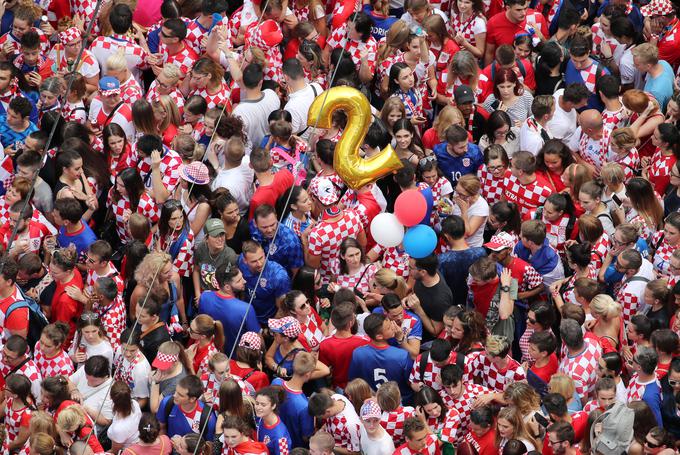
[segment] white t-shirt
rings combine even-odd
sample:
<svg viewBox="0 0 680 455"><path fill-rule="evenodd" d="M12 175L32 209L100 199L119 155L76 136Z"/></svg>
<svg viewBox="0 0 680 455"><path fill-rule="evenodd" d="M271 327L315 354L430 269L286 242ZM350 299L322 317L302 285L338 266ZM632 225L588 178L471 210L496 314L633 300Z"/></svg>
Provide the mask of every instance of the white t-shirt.
<svg viewBox="0 0 680 455"><path fill-rule="evenodd" d="M392 455L395 450L394 442L387 432L383 428L382 435L379 439L371 439L367 433L363 425L362 425L360 430L361 432L361 449L362 455Z"/></svg>
<svg viewBox="0 0 680 455"><path fill-rule="evenodd" d="M212 183L211 188L214 192L218 188L227 188L232 195L236 200L241 213L247 213L252 195L252 184L254 176L254 171L249 165L249 157L245 155L240 166L236 168L226 170L222 169L219 171Z"/></svg>
<svg viewBox="0 0 680 455"><path fill-rule="evenodd" d="M548 123L548 127L554 138L562 140L567 144L576 130L577 126L577 119L578 113L574 108L569 112L564 111L559 104L559 99L564 93L564 89L559 89L553 96L555 100L555 112L552 119Z"/></svg>
<svg viewBox="0 0 680 455"><path fill-rule="evenodd" d="M242 100L233 110L233 115L240 117L243 120L246 134L252 144L258 147L268 130L268 116L275 110L280 109L280 100L277 94L272 90L266 89L262 91L262 97L258 100Z"/></svg>
<svg viewBox="0 0 680 455"><path fill-rule="evenodd" d="M132 400L132 413L126 417L120 417L118 414L114 415L112 422L106 433L111 440L126 447L138 442L139 438L138 426L142 416L141 410L136 400Z"/></svg>
<svg viewBox="0 0 680 455"><path fill-rule="evenodd" d="M469 237L466 240L470 247L480 247L484 244L483 235L485 227L489 214L489 206L485 199L480 196L468 209L468 217L476 216L485 217L485 219L476 231ZM455 203L453 209L453 214L460 216L461 214L460 208Z"/></svg>
<svg viewBox="0 0 680 455"><path fill-rule="evenodd" d="M88 384L84 368L80 368L70 376L70 380L77 388L81 394L83 399L82 404L87 407L94 410L101 410L101 414L108 419L113 419L113 404L109 392L113 379L109 378L97 387L92 387ZM101 431L102 427L96 424L96 430Z"/></svg>
<svg viewBox="0 0 680 455"><path fill-rule="evenodd" d="M316 97L321 94L323 90L318 83L307 84L306 87L293 93L289 94L289 100L283 108L292 115L292 129L293 133L299 135L303 140L308 140L312 128L307 126L307 120L309 109Z"/></svg>
<svg viewBox="0 0 680 455"><path fill-rule="evenodd" d="M146 357L142 355L140 359L132 370L132 384L127 384L132 387L132 392L131 394L133 398L150 398L150 384L149 380L151 372L151 367ZM116 351L116 365L120 365L121 370L126 372L130 365L129 361L123 357L121 363L122 352L122 348L120 345Z"/></svg>
<svg viewBox="0 0 680 455"><path fill-rule="evenodd" d="M96 345L91 345L82 337L79 343L85 345L86 349L86 356L88 359L94 356L99 355L106 357L109 361L109 365L113 366L113 355L114 353L110 343L106 339ZM68 353L70 356L74 356L78 346L75 345L75 338ZM78 365L78 369L82 369L84 363Z"/></svg>
<svg viewBox="0 0 680 455"><path fill-rule="evenodd" d="M537 156L545 141L540 133L540 125L538 130L537 130L529 126L528 120L523 122L520 128L519 139L519 144L520 150L528 151L535 156ZM551 138L553 137L549 128L545 128L546 131Z"/></svg>

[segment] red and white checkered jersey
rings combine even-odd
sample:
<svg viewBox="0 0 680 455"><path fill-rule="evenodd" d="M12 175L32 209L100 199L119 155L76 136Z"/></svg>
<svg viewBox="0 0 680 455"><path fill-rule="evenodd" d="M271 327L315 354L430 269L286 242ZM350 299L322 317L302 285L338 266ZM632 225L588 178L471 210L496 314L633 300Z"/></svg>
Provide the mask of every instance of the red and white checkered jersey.
<svg viewBox="0 0 680 455"><path fill-rule="evenodd" d="M387 268L394 271L397 275L403 277L405 280L409 275L409 261L410 257L406 252L401 250L397 247L390 247L386 248L376 244L372 249L375 253L379 255L382 253L382 261L381 263L383 268Z"/></svg>
<svg viewBox="0 0 680 455"><path fill-rule="evenodd" d="M593 60L593 63L587 68L579 71L584 84L588 90L592 93L596 93L595 87L597 80L597 73L598 63Z"/></svg>
<svg viewBox="0 0 680 455"><path fill-rule="evenodd" d="M369 36L368 41L359 41L347 38L347 22L340 27L333 31L327 41L327 45L332 49L339 48L343 48L350 56L355 64L358 72L361 65L361 53L367 53L367 62L371 73L374 73L376 59L377 43L373 36Z"/></svg>
<svg viewBox="0 0 680 455"><path fill-rule="evenodd" d="M598 343L588 338L584 339L584 347L582 351L576 355L566 355L562 357L558 367L558 372L571 377L574 381L576 391L581 398L588 398L591 394L595 384L598 379L597 373L598 367L598 362L601 355L601 349Z"/></svg>
<svg viewBox="0 0 680 455"><path fill-rule="evenodd" d="M111 344L114 349L121 344L120 336L127 326L127 322L126 318L127 314L122 292L119 291L119 294L111 304L106 306L94 304L92 310L99 315L105 332Z"/></svg>
<svg viewBox="0 0 680 455"><path fill-rule="evenodd" d="M172 91L168 95L177 106L181 114L182 114L185 101L183 96L179 88L176 88ZM161 95L158 89L158 81L156 78L151 84L147 93L146 96L147 101L151 102L159 99Z"/></svg>
<svg viewBox="0 0 680 455"><path fill-rule="evenodd" d="M230 38L232 39L236 38L240 34L245 35L245 31L252 25L258 21L258 17L254 10L251 2L244 2L244 4L234 12L229 20L228 30Z"/></svg>
<svg viewBox="0 0 680 455"><path fill-rule="evenodd" d="M409 378L409 382L413 384L416 383L421 383L432 388L437 391L441 390L442 386L440 381L438 381L438 377L441 371L440 367L436 365L432 359L430 354L428 353L423 373L421 370L421 360L424 353L420 353L413 364Z"/></svg>
<svg viewBox="0 0 680 455"><path fill-rule="evenodd" d="M427 435L425 442L425 447L418 451L411 449L408 445L408 443L404 443L396 449L393 455L441 455L440 442L434 434L431 433Z"/></svg>
<svg viewBox="0 0 680 455"><path fill-rule="evenodd" d="M108 204L112 210L116 220L116 227L117 233L122 242L126 243L132 239L131 235L128 228L125 216L126 211L131 210L131 205L127 196L122 196L118 201L114 203L112 198L113 186L109 192ZM148 192L144 192L140 197L136 212L144 216L153 224L158 222L160 214L160 209Z"/></svg>
<svg viewBox="0 0 680 455"><path fill-rule="evenodd" d="M611 161L618 163L624 171L625 179L627 181L635 176L640 169L641 164L639 154L636 148L634 146L627 154L623 156L616 154L614 156L610 156Z"/></svg>
<svg viewBox="0 0 680 455"><path fill-rule="evenodd" d="M333 394L332 399L336 401L342 401L345 405L343 410L336 415L324 420L324 425L327 432L331 434L334 438L336 446L354 452L360 452L360 434L361 422L352 404L345 396L338 394Z"/></svg>
<svg viewBox="0 0 680 455"><path fill-rule="evenodd" d="M173 64L180 69L181 79L190 72L199 57L194 49L185 45L182 50L174 54L170 54L166 46L162 42L159 46L158 52L162 57L163 64Z"/></svg>
<svg viewBox="0 0 680 455"><path fill-rule="evenodd" d="M48 58L54 62L55 64L54 72L61 71L68 72L75 69L87 79L98 76L100 73L100 67L94 55L88 50L84 51L80 62L77 68L69 68L69 62L74 63L75 59L68 59L65 52L64 47L61 43L56 43L49 52Z"/></svg>
<svg viewBox="0 0 680 455"><path fill-rule="evenodd" d="M391 412L383 411L380 423L394 441L396 447L405 441L403 430L403 426L406 419L414 415L414 408L409 406L400 406Z"/></svg>
<svg viewBox="0 0 680 455"><path fill-rule="evenodd" d="M593 246L593 252L591 256L591 266L597 270L601 267L603 260L606 256L609 250L610 246L610 239L607 233L603 233L602 235Z"/></svg>
<svg viewBox="0 0 680 455"><path fill-rule="evenodd" d="M505 176L496 179L493 174L488 170L486 164L483 164L479 169L477 175L480 181L481 187L481 195L487 202L491 206L502 199L505 179ZM509 174L508 170L505 174Z"/></svg>
<svg viewBox="0 0 680 455"><path fill-rule="evenodd" d="M176 151L164 147L161 158L159 170L162 178L162 182L171 195L179 182L179 170L182 164L182 159ZM135 145L132 148L133 161L137 161L137 167L147 190L150 190L152 186L152 179L150 175L151 171L151 157L142 157L138 154Z"/></svg>
<svg viewBox="0 0 680 455"><path fill-rule="evenodd" d="M210 342L207 347L207 354L203 358L200 364L196 373L199 377L206 374L210 373L209 361L218 351L213 342Z"/></svg>
<svg viewBox="0 0 680 455"><path fill-rule="evenodd" d="M308 247L310 253L321 258L320 269L322 280L325 284L329 282L333 271L331 267L332 261L336 259L340 244L346 237L356 237L363 229L360 217L355 210L345 210L340 219L332 222L322 221L316 224L312 229L309 235L309 242Z"/></svg>
<svg viewBox="0 0 680 455"><path fill-rule="evenodd" d="M43 378L61 375L68 377L74 372L74 366L68 354L62 350L55 356L51 358L46 357L41 349L39 340L36 344L34 351L34 360Z"/></svg>
<svg viewBox="0 0 680 455"><path fill-rule="evenodd" d="M535 288L543 284L543 278L533 266L525 261L519 262L520 258L514 258L511 268L513 272L513 278L518 279L518 291L521 292L527 291ZM516 271L521 271L521 274L516 274Z"/></svg>
<svg viewBox="0 0 680 455"><path fill-rule="evenodd" d="M593 399L586 403L587 404L583 407L583 411L589 414L591 412L595 410L599 410L604 411L604 410L600 405L597 399Z"/></svg>
<svg viewBox="0 0 680 455"><path fill-rule="evenodd" d="M603 44L608 44L611 50L611 53L614 57L616 61L620 61L620 59L626 46L622 44L612 36L608 37L604 34L599 22L597 22L591 26L593 42L593 55L600 58L603 56L602 49Z"/></svg>
<svg viewBox="0 0 680 455"><path fill-rule="evenodd" d="M670 257L676 248L668 243L665 238L664 231L657 231L652 238L651 245L657 248L656 249L652 262L655 269L658 273L667 277L671 275L670 266Z"/></svg>
<svg viewBox="0 0 680 455"><path fill-rule="evenodd" d="M540 206L542 206L547 198L553 192L549 185L544 183L538 178L525 186L513 175L510 173L505 176L503 184L505 199L518 205L522 219L526 221L530 218L531 212Z"/></svg>
<svg viewBox="0 0 680 455"><path fill-rule="evenodd" d="M578 278L576 274L573 274L569 279L566 286L566 291L561 295L565 303L569 303L581 306L577 301L574 289L576 279ZM597 281L598 273L599 269L596 269L589 264L587 271L587 278Z"/></svg>
<svg viewBox="0 0 680 455"><path fill-rule="evenodd" d="M562 251L566 240L570 239L573 232L567 232L567 227L569 223L570 216L566 213L556 221L549 221L545 216L545 212L543 212L541 221L546 225L546 237L553 248L558 251ZM573 228L572 231L576 231Z"/></svg>
<svg viewBox="0 0 680 455"><path fill-rule="evenodd" d="M66 122L76 122L84 125L86 123L88 111L85 107L84 103L82 100L75 103L65 102L63 108L64 118Z"/></svg>
<svg viewBox="0 0 680 455"><path fill-rule="evenodd" d="M93 20L97 2L94 0L74 0L71 4L71 12L74 17L78 15L88 23Z"/></svg>
<svg viewBox="0 0 680 455"><path fill-rule="evenodd" d="M190 93L189 97L196 95L203 97L206 101L208 110L219 106L226 107L226 112L231 112L232 107L230 98L231 94L231 90L228 84L223 81L219 90L215 94L210 94L206 88L202 89L197 89Z"/></svg>
<svg viewBox="0 0 680 455"><path fill-rule="evenodd" d="M174 259L173 264L175 271L182 277L191 277L193 270L193 249L194 237L193 233L189 227L187 227L188 231L187 236L179 250L179 252ZM158 236L154 236L154 241L159 242L161 251L169 251L171 239L167 238L158 238ZM176 240L175 237L172 241Z"/></svg>
<svg viewBox="0 0 680 455"><path fill-rule="evenodd" d="M326 338L321 329L322 320L313 308L311 313L308 317L306 322L300 322L300 326L302 330L302 333L306 340L310 348L314 351L318 351L321 341Z"/></svg>
<svg viewBox="0 0 680 455"><path fill-rule="evenodd" d="M30 453L29 448L25 445L18 451L14 451L10 452L9 445L15 441L19 434L21 427L28 429L30 422L32 411L28 406L23 406L18 409L14 410L14 400L11 396L6 399L5 426L6 433L3 444L3 454L10 454L27 455Z"/></svg>
<svg viewBox="0 0 680 455"><path fill-rule="evenodd" d="M448 409L454 409L458 412L461 423L459 434L459 442L466 432L470 422L470 415L473 409L472 407L477 398L483 395L494 393L494 391L484 386L465 381L463 382L461 395L455 400L443 389L439 391L440 395Z"/></svg>
<svg viewBox="0 0 680 455"><path fill-rule="evenodd" d="M526 373L521 365L515 360L507 355L507 365L504 370L500 370L492 361L485 351L479 351L469 355L469 360L466 359L464 378L465 383L476 380L486 387L501 392L510 384L521 381L526 380Z"/></svg>
<svg viewBox="0 0 680 455"><path fill-rule="evenodd" d="M213 372L205 372L200 377L203 387L204 392L211 392L213 399L213 407L219 408L219 390L222 383L218 381ZM230 374L229 373L225 379L232 379L237 383L241 391L243 396L254 396L255 391L252 385L248 382L235 375Z"/></svg>
<svg viewBox="0 0 680 455"><path fill-rule="evenodd" d="M459 14L452 10L451 15L450 25L453 37L460 33L468 42L474 46L476 45L476 40L475 35L478 34L486 33L486 21L482 16L474 15L464 21L461 18Z"/></svg>
<svg viewBox="0 0 680 455"><path fill-rule="evenodd" d="M678 159L673 155L664 156L660 150L657 150L653 155L650 162L649 175L654 177L657 180L669 179L671 169ZM657 190L660 192L663 190ZM657 188L655 184L655 189Z"/></svg>
<svg viewBox="0 0 680 455"><path fill-rule="evenodd" d="M603 110L602 114L603 126L608 129L612 130L626 126L629 116L629 114L625 107L622 105L620 109L616 111Z"/></svg>
<svg viewBox="0 0 680 455"><path fill-rule="evenodd" d="M454 408L452 408L447 411L446 417L438 429L440 438L443 442L447 442L455 445L460 437L459 433L461 422L461 418L459 412Z"/></svg>
<svg viewBox="0 0 680 455"><path fill-rule="evenodd" d="M214 23L212 27L206 28L201 25L198 18L191 21L187 24L187 34L184 40L185 45L189 46L197 56L201 54L205 51L205 46L203 46L204 40L208 36L211 29L215 27L223 27L229 31L229 20L226 16ZM229 37L227 37L227 42L229 43ZM160 52L160 45L159 50Z"/></svg>
<svg viewBox="0 0 680 455"><path fill-rule="evenodd" d="M370 283L376 273L380 268L378 264L374 263L364 264L358 272L352 275L344 274L340 274L339 268L336 269L337 275L335 281L339 286L350 289L356 289L364 294L370 290Z"/></svg>
<svg viewBox="0 0 680 455"><path fill-rule="evenodd" d="M130 76L130 78L121 85L121 99L126 103L132 106L134 102L143 97L143 92L142 88L139 83L134 77Z"/></svg>
<svg viewBox="0 0 680 455"><path fill-rule="evenodd" d="M582 159L595 167L596 174L599 175L599 171L607 160L609 153L611 130L605 128L602 131L602 137L598 139L594 139L588 136L585 132L581 132L578 152Z"/></svg>
<svg viewBox="0 0 680 455"><path fill-rule="evenodd" d="M103 73L107 73L106 61L110 56L119 52L119 48L123 48L128 68L137 80L141 82L141 71L148 68L147 60L148 55L141 46L133 41L126 35L119 35L114 33L110 36L99 36L95 38L90 47L90 50L99 64Z"/></svg>
<svg viewBox="0 0 680 455"><path fill-rule="evenodd" d="M645 393L647 385L652 382L656 382L659 392L661 389L661 385L657 377L655 375L653 381L647 382L641 382L639 378L638 373L634 373L630 380L629 384L627 388L626 393L627 402L629 403L633 401L643 401L643 397Z"/></svg>
<svg viewBox="0 0 680 455"><path fill-rule="evenodd" d="M26 242L28 246L28 252L39 254L40 253L43 240L46 236L55 235L54 228L50 229L43 223L30 219L25 231L21 233L18 233L14 244L18 245L21 243ZM13 229L6 223L0 230L0 244L3 248L7 248L9 240L12 234Z"/></svg>
<svg viewBox="0 0 680 455"><path fill-rule="evenodd" d="M12 373L17 374L21 374L27 377L31 382L31 391L38 402L40 402L41 394L41 388L40 384L43 378L34 360L30 358L27 362L20 366L17 370ZM10 373L14 369L3 361L0 364L0 375L2 376L3 388L6 378L10 375Z"/></svg>
<svg viewBox="0 0 680 455"><path fill-rule="evenodd" d="M646 281L631 280L624 276L621 282L622 284L617 293L615 299L622 307L622 319L625 326L629 323L633 315L643 311L645 308L644 297L644 293L647 283ZM653 276L647 276L642 270L636 275L651 280ZM643 260L643 268L648 261Z"/></svg>
<svg viewBox="0 0 680 455"><path fill-rule="evenodd" d="M3 48L7 42L11 43L15 54L20 54L20 39L14 36L11 31L0 36L0 48ZM44 33L41 29L32 26L31 31L35 32L39 35L40 43L40 49L42 54L47 54L50 46L48 37Z"/></svg>
<svg viewBox="0 0 680 455"><path fill-rule="evenodd" d="M98 95L91 102L88 118L89 122L102 128L111 123L117 123L124 131L128 140L131 141L135 138L135 128L132 119L132 110L130 105L125 103L120 105L112 116L104 111L104 106Z"/></svg>

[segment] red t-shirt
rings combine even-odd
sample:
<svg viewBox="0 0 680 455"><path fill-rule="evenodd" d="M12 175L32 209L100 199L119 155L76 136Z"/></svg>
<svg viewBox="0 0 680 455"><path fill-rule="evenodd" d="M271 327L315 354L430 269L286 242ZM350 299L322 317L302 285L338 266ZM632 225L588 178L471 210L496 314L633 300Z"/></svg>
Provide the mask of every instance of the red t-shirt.
<svg viewBox="0 0 680 455"><path fill-rule="evenodd" d="M267 204L275 207L277 199L281 196L294 184L294 178L291 172L286 169L280 169L274 176L272 183L269 185L261 185L257 187L251 199L249 214L249 221L253 218L255 209L261 205Z"/></svg>
<svg viewBox="0 0 680 455"><path fill-rule="evenodd" d="M357 348L365 345L370 342L366 339L355 335L348 338L339 338L334 335L325 339L320 343L319 352L319 360L325 364L333 366L332 377L333 386L343 388L347 385L349 368L352 356L352 352Z"/></svg>
<svg viewBox="0 0 680 455"><path fill-rule="evenodd" d="M433 150L434 146L442 142L439 138L437 133L435 129L432 127L425 131L422 138L423 145L426 149Z"/></svg>
<svg viewBox="0 0 680 455"><path fill-rule="evenodd" d="M505 11L497 14L490 18L487 24L487 44L492 44L496 47L505 44L512 45L516 34L526 32L526 19L520 23L514 23L509 21ZM549 37L548 28L544 16L539 16L538 20L541 32L544 36ZM527 10L527 15L531 13L531 10Z"/></svg>
<svg viewBox="0 0 680 455"><path fill-rule="evenodd" d="M2 312L5 318L2 328L2 335L5 340L10 337L9 333L5 333L3 329L8 329L14 332L19 332L23 330L28 330L29 320L29 313L27 308L20 308L13 311L7 319L6 313L11 304L22 299L19 289L15 286L15 290L13 294L6 298L0 300L0 312Z"/></svg>
<svg viewBox="0 0 680 455"><path fill-rule="evenodd" d="M76 323L83 310L82 304L68 296L65 289L69 286L75 286L82 290L83 288L83 281L80 273L75 269L72 280L64 284L57 282L51 305L51 323L61 321L69 324L70 328L69 334L63 346L70 346L72 340L76 330Z"/></svg>
<svg viewBox="0 0 680 455"><path fill-rule="evenodd" d="M528 88L535 91L536 85L534 70L532 64L528 59L521 59L519 63L516 63L513 69L515 69L517 75ZM492 77L492 66L494 66L493 74L497 75L500 69L500 65L494 61L483 69L482 74L486 76L491 83L484 85L484 90L481 97L482 100L486 100L489 95L493 93L494 85L494 78ZM521 70L519 64L522 65L523 70Z"/></svg>
<svg viewBox="0 0 680 455"><path fill-rule="evenodd" d="M536 173L537 176L544 181L556 192L561 192L567 187L562 180L560 174L554 173L548 170L548 171L537 170Z"/></svg>
<svg viewBox="0 0 680 455"><path fill-rule="evenodd" d="M680 43L680 22L676 17L669 25L670 27L670 31L666 33L663 38L657 45L659 53L659 60L665 60L675 69L677 69L680 62L680 46L677 45Z"/></svg>
<svg viewBox="0 0 680 455"><path fill-rule="evenodd" d="M478 455L498 455L498 450L495 444L495 432L492 425L492 429L490 430L480 438L476 436L474 432L470 431L466 433L465 437L465 441L471 444L476 451Z"/></svg>
<svg viewBox="0 0 680 455"><path fill-rule="evenodd" d="M575 439L574 444L578 444L584 437L587 426L588 413L581 411L577 411L571 415L572 421L571 423L575 433ZM544 439L542 454L545 455L554 455L554 453L548 439L549 437L547 432Z"/></svg>
<svg viewBox="0 0 680 455"><path fill-rule="evenodd" d="M235 360L231 359L230 362L230 373L241 378L245 381L251 384L256 391L257 391L269 385L269 380L266 374L261 371L252 369L248 367L244 368L239 366ZM253 373L248 376L252 371Z"/></svg>
<svg viewBox="0 0 680 455"><path fill-rule="evenodd" d="M529 369L546 383L549 383L552 376L557 372L559 363L556 354L552 353L549 357L548 363L542 367L538 367L534 366Z"/></svg>

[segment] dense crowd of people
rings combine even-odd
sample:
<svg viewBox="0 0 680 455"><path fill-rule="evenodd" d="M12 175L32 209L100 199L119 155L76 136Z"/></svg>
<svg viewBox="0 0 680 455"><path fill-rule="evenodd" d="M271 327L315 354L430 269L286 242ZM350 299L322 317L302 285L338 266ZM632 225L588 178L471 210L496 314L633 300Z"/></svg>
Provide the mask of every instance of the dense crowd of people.
<svg viewBox="0 0 680 455"><path fill-rule="evenodd" d="M0 5L0 416L4 421L2 454L243 455L483 455L674 454L680 441L680 166L680 21L671 0L328 0L3 0ZM309 112L314 100L338 86L355 88L370 101L369 131L361 138L342 102L322 129ZM351 134L363 159L396 153L400 168L375 170L371 183L357 187L339 140Z"/></svg>

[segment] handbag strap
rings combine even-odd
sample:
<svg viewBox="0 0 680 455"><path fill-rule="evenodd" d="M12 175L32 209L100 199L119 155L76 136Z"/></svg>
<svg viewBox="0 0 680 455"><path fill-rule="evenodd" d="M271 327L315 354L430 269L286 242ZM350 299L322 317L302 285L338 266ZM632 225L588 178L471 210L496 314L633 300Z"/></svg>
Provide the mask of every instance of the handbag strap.
<svg viewBox="0 0 680 455"><path fill-rule="evenodd" d="M356 293L357 288L362 281L367 272L370 267L370 265L366 265L359 279L353 289L353 291L355 291Z"/></svg>

